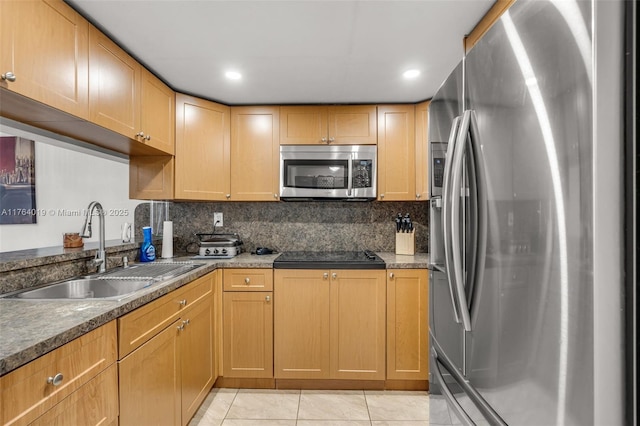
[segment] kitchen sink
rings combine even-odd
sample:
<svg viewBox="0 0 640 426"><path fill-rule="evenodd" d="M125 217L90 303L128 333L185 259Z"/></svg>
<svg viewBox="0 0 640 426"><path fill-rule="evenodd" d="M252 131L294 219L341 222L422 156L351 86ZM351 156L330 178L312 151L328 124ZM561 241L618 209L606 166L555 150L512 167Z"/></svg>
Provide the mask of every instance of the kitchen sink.
<svg viewBox="0 0 640 426"><path fill-rule="evenodd" d="M132 280L112 279L90 278L83 278L81 279L75 279L31 290L24 291L16 294L12 297L24 299L115 299L122 298L136 291L154 284L154 280Z"/></svg>
<svg viewBox="0 0 640 426"><path fill-rule="evenodd" d="M17 291L0 297L26 299L65 299L69 300L84 299L121 300L137 291L167 280L184 274L203 265L189 262L159 262L146 264L136 264L126 267L117 268L104 273L72 279L31 289Z"/></svg>

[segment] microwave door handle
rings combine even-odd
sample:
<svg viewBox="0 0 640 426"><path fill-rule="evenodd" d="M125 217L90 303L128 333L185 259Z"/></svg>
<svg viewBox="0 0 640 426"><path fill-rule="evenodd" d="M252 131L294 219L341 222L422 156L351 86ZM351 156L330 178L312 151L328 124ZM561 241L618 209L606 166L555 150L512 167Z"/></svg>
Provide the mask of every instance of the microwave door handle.
<svg viewBox="0 0 640 426"><path fill-rule="evenodd" d="M350 157L348 164L348 181L347 196L351 197L352 195L353 183L353 163L355 160L355 154L351 152Z"/></svg>
<svg viewBox="0 0 640 426"><path fill-rule="evenodd" d="M455 293L455 275L453 271L452 248L450 243L451 239L450 205L451 201L451 195L450 191L452 162L460 121L460 117L456 117L453 122L447 146L442 194L443 202L442 210L443 226L443 239L445 259L445 267L453 311L454 318L457 324L461 322L460 315L458 309L458 302Z"/></svg>

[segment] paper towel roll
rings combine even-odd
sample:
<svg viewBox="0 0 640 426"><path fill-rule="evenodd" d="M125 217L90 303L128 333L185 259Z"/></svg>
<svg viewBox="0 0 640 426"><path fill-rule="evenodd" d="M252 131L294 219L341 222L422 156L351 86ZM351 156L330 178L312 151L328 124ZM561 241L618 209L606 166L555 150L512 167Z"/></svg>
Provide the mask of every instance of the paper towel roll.
<svg viewBox="0 0 640 426"><path fill-rule="evenodd" d="M173 258L173 225L172 221L163 221L163 235L162 254L162 258Z"/></svg>

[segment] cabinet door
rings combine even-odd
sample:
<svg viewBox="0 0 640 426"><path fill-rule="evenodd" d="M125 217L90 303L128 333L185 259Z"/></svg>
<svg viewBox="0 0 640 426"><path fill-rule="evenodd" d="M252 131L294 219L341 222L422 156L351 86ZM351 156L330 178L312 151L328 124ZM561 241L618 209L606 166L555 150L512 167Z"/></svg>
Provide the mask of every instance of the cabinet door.
<svg viewBox="0 0 640 426"><path fill-rule="evenodd" d="M88 39L89 23L71 8L59 0L41 0L39 1L0 1L0 74L13 73L16 77L15 81L0 80L0 87L11 90L81 118L88 119L89 115L88 90Z"/></svg>
<svg viewBox="0 0 640 426"><path fill-rule="evenodd" d="M224 336L223 343L224 347L223 376L239 378L273 378L273 306L271 302L272 292L224 292Z"/></svg>
<svg viewBox="0 0 640 426"><path fill-rule="evenodd" d="M280 108L280 145L293 145L308 144L312 145L325 144L328 142L328 111L326 106L292 106L286 107L284 106Z"/></svg>
<svg viewBox="0 0 640 426"><path fill-rule="evenodd" d="M231 200L238 201L278 201L279 191L279 107L232 107L231 112Z"/></svg>
<svg viewBox="0 0 640 426"><path fill-rule="evenodd" d="M377 144L377 132L376 105L366 105L364 106L336 106L328 107L328 135L330 144L356 145Z"/></svg>
<svg viewBox="0 0 640 426"><path fill-rule="evenodd" d="M180 345L182 397L182 425L186 425L193 416L209 392L215 380L214 371L215 360L214 355L214 323L213 294L207 298L195 303L182 314L181 320L184 327L179 334ZM213 281L213 275L207 275L208 279Z"/></svg>
<svg viewBox="0 0 640 426"><path fill-rule="evenodd" d="M31 424L33 426L96 425L108 425L117 424L118 418L118 384L117 367L115 363L107 369L66 398Z"/></svg>
<svg viewBox="0 0 640 426"><path fill-rule="evenodd" d="M141 66L131 57L105 35L91 25L89 33L89 60L90 90L89 94L90 110L90 121L133 139L141 131L140 124L140 92Z"/></svg>
<svg viewBox="0 0 640 426"><path fill-rule="evenodd" d="M129 156L129 199L152 200L169 200L174 198L174 156Z"/></svg>
<svg viewBox="0 0 640 426"><path fill-rule="evenodd" d="M410 201L415 200L415 132L414 128L415 118L415 109L413 105L379 105L378 111L378 201Z"/></svg>
<svg viewBox="0 0 640 426"><path fill-rule="evenodd" d="M416 105L415 110L415 150L416 184L416 200L423 201L427 201L429 194L429 153L428 130L428 108L430 101L426 101Z"/></svg>
<svg viewBox="0 0 640 426"><path fill-rule="evenodd" d="M146 144L158 149L168 154L174 154L175 116L175 93L167 86L150 72L143 67L141 77L141 122L140 127L145 136L137 139Z"/></svg>
<svg viewBox="0 0 640 426"><path fill-rule="evenodd" d="M387 272L387 379L410 380L428 380L428 275L426 270L411 269L405 270L400 269Z"/></svg>
<svg viewBox="0 0 640 426"><path fill-rule="evenodd" d="M178 331L179 319L119 362L119 382L120 426L133 425L179 425L181 421L181 387Z"/></svg>
<svg viewBox="0 0 640 426"><path fill-rule="evenodd" d="M175 158L175 199L204 200L227 200L230 196L230 107L177 93L176 98L176 135Z"/></svg>
<svg viewBox="0 0 640 426"><path fill-rule="evenodd" d="M275 269L274 274L274 295L278 298L274 310L274 373L276 378L299 379L328 379L330 375L330 318L329 314L330 292L329 271L315 270L295 270Z"/></svg>
<svg viewBox="0 0 640 426"><path fill-rule="evenodd" d="M341 270L332 270L331 275L331 298L330 302L331 334L331 378L340 379L354 379L383 380L385 376L385 345L386 280L385 271Z"/></svg>

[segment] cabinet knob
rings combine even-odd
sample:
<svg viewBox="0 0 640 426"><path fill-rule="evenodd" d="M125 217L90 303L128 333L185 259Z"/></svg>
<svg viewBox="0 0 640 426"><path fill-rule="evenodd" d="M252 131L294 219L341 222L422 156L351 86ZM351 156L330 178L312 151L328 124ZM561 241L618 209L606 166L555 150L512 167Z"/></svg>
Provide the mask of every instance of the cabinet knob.
<svg viewBox="0 0 640 426"><path fill-rule="evenodd" d="M277 199L279 198L278 194L275 194L274 192L274 198Z"/></svg>
<svg viewBox="0 0 640 426"><path fill-rule="evenodd" d="M324 280L328 279L328 275L330 274L326 273L323 273L323 279L326 279Z"/></svg>
<svg viewBox="0 0 640 426"><path fill-rule="evenodd" d="M395 276L393 272L392 271L389 275L389 276L392 280Z"/></svg>
<svg viewBox="0 0 640 426"><path fill-rule="evenodd" d="M184 324L180 324L182 325L178 325L177 328L178 331L183 331L185 326Z"/></svg>
<svg viewBox="0 0 640 426"><path fill-rule="evenodd" d="M334 137L330 137L328 141L328 143L332 143L336 140L335 139Z"/></svg>
<svg viewBox="0 0 640 426"><path fill-rule="evenodd" d="M244 280L245 284L249 285L250 283L250 278L248 277L247 276Z"/></svg>
<svg viewBox="0 0 640 426"><path fill-rule="evenodd" d="M187 304L187 300L185 299L181 300L178 303L182 306L186 306Z"/></svg>
<svg viewBox="0 0 640 426"><path fill-rule="evenodd" d="M266 303L267 302L270 302L271 298L271 296L267 295L265 298Z"/></svg>
<svg viewBox="0 0 640 426"><path fill-rule="evenodd" d="M384 194L380 194L380 199L384 199Z"/></svg>
<svg viewBox="0 0 640 426"><path fill-rule="evenodd" d="M14 73L9 71L1 75L2 80L5 80L10 82L14 82L16 79L16 77Z"/></svg>
<svg viewBox="0 0 640 426"><path fill-rule="evenodd" d="M63 374L61 373L57 373L56 375L52 377L48 377L47 382L48 383L53 385L54 386L58 386L62 383L63 379Z"/></svg>
<svg viewBox="0 0 640 426"><path fill-rule="evenodd" d="M327 139L326 137L322 137L321 140L322 143L328 143Z"/></svg>
<svg viewBox="0 0 640 426"><path fill-rule="evenodd" d="M148 141L151 139L151 136L149 135L147 135L143 138Z"/></svg>
<svg viewBox="0 0 640 426"><path fill-rule="evenodd" d="M422 194L416 194L416 199L420 199L421 195Z"/></svg>
<svg viewBox="0 0 640 426"><path fill-rule="evenodd" d="M183 326L186 326L190 324L190 319L187 319L182 322Z"/></svg>
<svg viewBox="0 0 640 426"><path fill-rule="evenodd" d="M337 279L337 273L332 273L332 279L335 279L333 280Z"/></svg>
<svg viewBox="0 0 640 426"><path fill-rule="evenodd" d="M144 139L145 137L144 133L141 131L137 133L136 136L137 137L139 137Z"/></svg>
<svg viewBox="0 0 640 426"><path fill-rule="evenodd" d="M231 195L230 194L226 194L226 199L230 199Z"/></svg>

